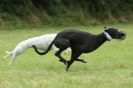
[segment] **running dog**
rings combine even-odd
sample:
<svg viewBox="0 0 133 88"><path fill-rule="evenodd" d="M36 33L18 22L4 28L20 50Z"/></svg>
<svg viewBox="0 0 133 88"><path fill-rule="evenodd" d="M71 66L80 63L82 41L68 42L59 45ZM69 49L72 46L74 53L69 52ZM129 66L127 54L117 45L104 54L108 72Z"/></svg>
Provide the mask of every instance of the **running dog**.
<svg viewBox="0 0 133 88"><path fill-rule="evenodd" d="M120 31L117 30L119 29L113 28L105 28L104 32L101 33L96 35L86 32L75 30L65 30L57 34L57 35L53 41L51 43L45 52L39 52L34 44L33 46L35 50L39 55L43 55L49 52L49 51L53 45L54 45L60 49L54 54L60 59L61 63L62 61L66 66L66 70L67 72L70 66L71 66L74 61L78 61L85 62L85 61L77 58L83 53L89 53L95 50L99 47L104 43L107 41L111 41L113 39L117 39L124 40L126 38L126 34L124 32ZM62 51L66 50L69 47L71 47L72 52L71 57L72 58L68 61L65 60L61 55Z"/></svg>
<svg viewBox="0 0 133 88"><path fill-rule="evenodd" d="M10 57L11 55L12 59L9 63L10 64L14 61L16 60L17 56L18 56L23 53L23 52L29 48L32 48L32 45L36 45L37 49L43 50L43 51L47 50L48 46L49 46L56 36L58 34L48 34L44 35L32 38L25 40L17 44L17 46L11 51L6 53L9 53L3 58L1 59L4 60L9 57ZM57 48L53 45L51 49L55 50L53 51L58 51L58 48ZM70 48L65 52L71 51Z"/></svg>

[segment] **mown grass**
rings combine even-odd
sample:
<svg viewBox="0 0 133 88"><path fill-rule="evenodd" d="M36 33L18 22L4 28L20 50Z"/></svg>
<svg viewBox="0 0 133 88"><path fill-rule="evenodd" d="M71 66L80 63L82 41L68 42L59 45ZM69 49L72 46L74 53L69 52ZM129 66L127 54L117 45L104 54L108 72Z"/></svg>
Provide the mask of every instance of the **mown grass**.
<svg viewBox="0 0 133 88"><path fill-rule="evenodd" d="M122 41L118 41L114 40L110 42L107 42L98 49L95 51L89 54L84 54L80 57L85 58L85 60L89 63L85 64L79 62L75 62L67 73L65 70L65 66L61 63L59 62L57 57L54 56L53 51L49 52L47 55L41 56L37 55L33 50L34 49L29 49L20 56L18 58L15 63L11 64L13 65L8 65L9 59L0 63L0 88L132 88L133 86L133 38L132 34L133 32L133 28L132 24L118 24L116 25L110 25L108 26L113 26L118 28L124 31L126 31L127 35L127 36L126 40ZM44 34L57 32L65 28L55 27L41 27L39 28L26 28L22 29L8 30L0 29L0 58L2 58L5 54L6 56L5 51L8 50L12 50L18 42L19 42L28 38ZM103 29L104 25L97 25L99 26L73 27L74 28L78 28L81 30L88 31L95 34L99 33L104 30ZM70 53L66 54L62 55L68 58L70 57Z"/></svg>

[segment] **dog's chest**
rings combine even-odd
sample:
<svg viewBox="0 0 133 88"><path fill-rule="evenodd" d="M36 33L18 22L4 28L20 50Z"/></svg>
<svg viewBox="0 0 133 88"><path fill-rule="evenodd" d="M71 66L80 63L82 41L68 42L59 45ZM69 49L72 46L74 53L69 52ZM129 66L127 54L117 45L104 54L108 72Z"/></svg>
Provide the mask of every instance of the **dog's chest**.
<svg viewBox="0 0 133 88"><path fill-rule="evenodd" d="M87 45L82 48L81 49L82 52L85 53L89 53L95 50L96 50L96 46L95 48L93 44L88 44L90 45Z"/></svg>

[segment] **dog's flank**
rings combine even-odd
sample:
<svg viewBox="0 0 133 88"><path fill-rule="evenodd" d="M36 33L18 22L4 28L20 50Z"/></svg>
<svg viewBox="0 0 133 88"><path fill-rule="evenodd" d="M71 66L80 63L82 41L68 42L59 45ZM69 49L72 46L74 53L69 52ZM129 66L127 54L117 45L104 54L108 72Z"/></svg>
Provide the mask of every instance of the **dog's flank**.
<svg viewBox="0 0 133 88"><path fill-rule="evenodd" d="M54 39L57 34L48 34L44 35L32 38L25 40L17 44L17 45L11 52L7 52L9 53L3 58L1 59L4 60L9 57L11 57L12 58L10 62L8 63L10 64L14 61L16 60L17 56L18 56L23 53L26 49L31 48L32 48L32 45L36 45L37 49L43 50L43 51L47 50L48 47ZM57 48L53 45L52 48L55 52L56 51L59 49Z"/></svg>
<svg viewBox="0 0 133 88"><path fill-rule="evenodd" d="M35 50L38 54L43 55L47 53L48 53L48 52L53 44L60 49L54 54L61 60L59 61L63 62L66 66L66 70L68 70L70 66L71 66L74 61L78 60L78 57L83 53L87 53L91 52L95 50L103 44L104 42L109 41L112 39L121 39L121 40L125 39L126 35L122 32L121 32L114 28L109 28L107 29L103 32L97 35L94 35L87 32L85 32L74 30L66 30L59 33L58 34L50 45L47 51L46 49L46 52L42 52L42 53L38 51L37 52L36 46L33 46ZM72 51L71 58L69 61L66 61L61 55L62 51L63 51L69 47L71 47Z"/></svg>

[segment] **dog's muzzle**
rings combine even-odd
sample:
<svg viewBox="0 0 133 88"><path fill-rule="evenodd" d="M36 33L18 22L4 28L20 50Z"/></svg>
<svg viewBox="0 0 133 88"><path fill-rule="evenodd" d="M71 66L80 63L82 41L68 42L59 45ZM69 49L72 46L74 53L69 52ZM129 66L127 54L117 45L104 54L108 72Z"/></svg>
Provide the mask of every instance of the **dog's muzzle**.
<svg viewBox="0 0 133 88"><path fill-rule="evenodd" d="M122 31L121 30L118 34L118 39L120 40L124 40L126 37L126 33Z"/></svg>

